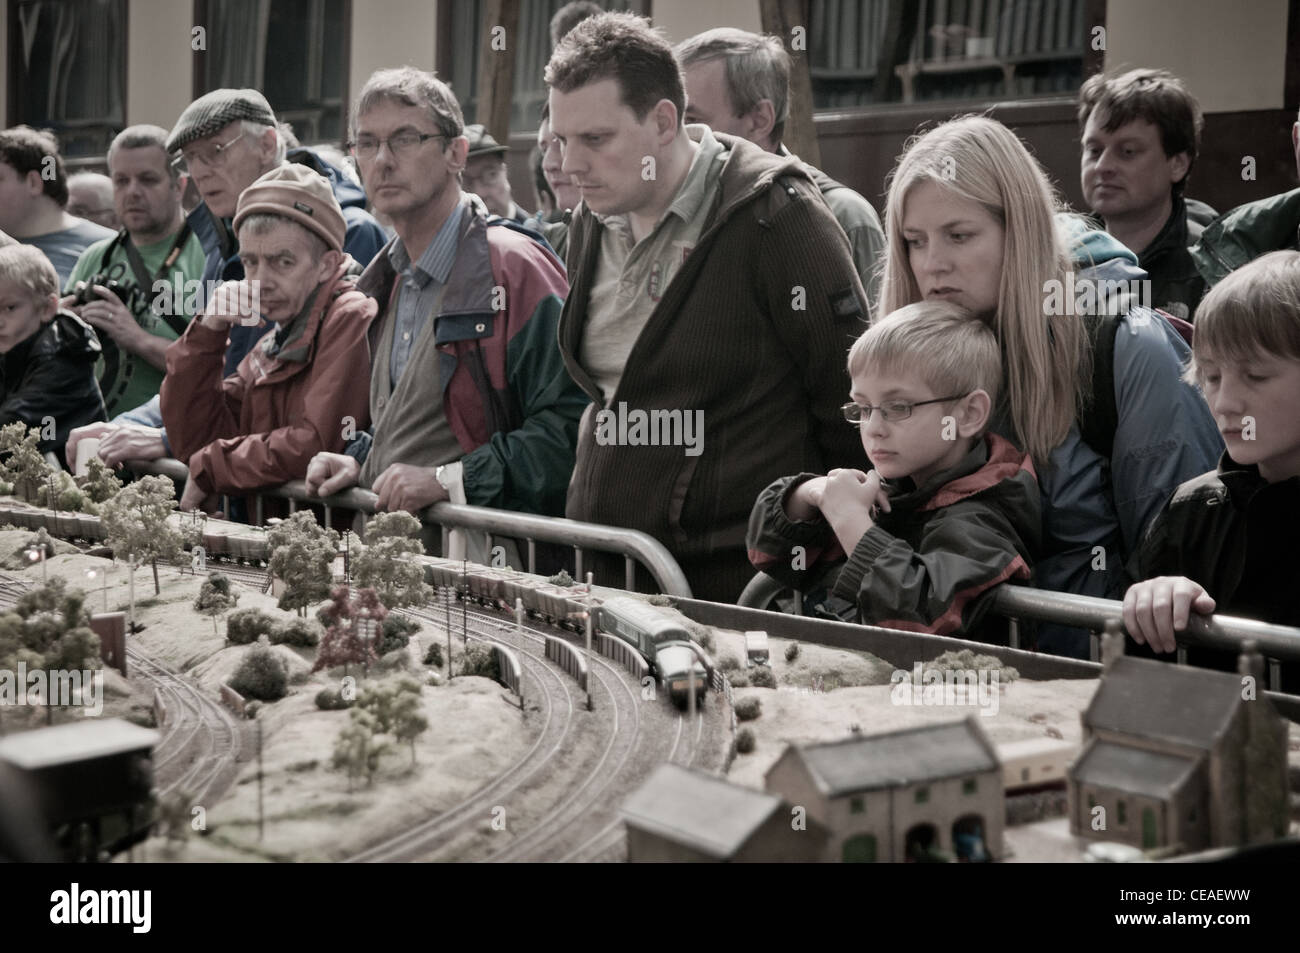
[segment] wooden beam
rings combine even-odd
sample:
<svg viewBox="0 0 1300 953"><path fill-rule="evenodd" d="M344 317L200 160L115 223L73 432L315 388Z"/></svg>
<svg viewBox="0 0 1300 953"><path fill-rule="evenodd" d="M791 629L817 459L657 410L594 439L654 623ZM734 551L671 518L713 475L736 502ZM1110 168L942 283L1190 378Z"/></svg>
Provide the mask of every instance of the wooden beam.
<svg viewBox="0 0 1300 953"><path fill-rule="evenodd" d="M806 0L760 0L760 12L763 32L778 36L792 56L789 96L789 113L782 139L788 149L810 165L820 167L820 153L814 121L813 100L808 62L809 4ZM795 28L799 28L800 49L792 48Z"/></svg>
<svg viewBox="0 0 1300 953"><path fill-rule="evenodd" d="M886 26L881 39L873 91L873 103L898 102L902 100L902 85L896 74L896 68L908 60L919 18L919 0L891 0L888 11Z"/></svg>
<svg viewBox="0 0 1300 953"><path fill-rule="evenodd" d="M480 34L480 55L478 81L476 95L477 105L476 118L499 143L508 144L515 55L520 43L518 32L519 16L519 0L486 0Z"/></svg>

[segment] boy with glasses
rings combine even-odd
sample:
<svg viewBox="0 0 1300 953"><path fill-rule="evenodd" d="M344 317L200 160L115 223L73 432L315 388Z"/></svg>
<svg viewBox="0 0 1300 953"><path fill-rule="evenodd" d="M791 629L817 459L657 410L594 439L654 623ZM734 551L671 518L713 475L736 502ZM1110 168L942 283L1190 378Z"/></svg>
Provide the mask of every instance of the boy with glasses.
<svg viewBox="0 0 1300 953"><path fill-rule="evenodd" d="M774 481L758 498L751 515L747 543L752 565L802 593L828 584L833 596L853 604L856 621L893 628L1006 643L1001 634L983 623L990 590L1002 581L1027 579L1040 534L1040 495L1030 458L986 428L1002 375L999 349L992 330L958 306L947 302L920 302L894 312L862 335L850 350L848 363L853 387L843 415L858 430L873 470L834 469L826 476L803 474Z"/></svg>

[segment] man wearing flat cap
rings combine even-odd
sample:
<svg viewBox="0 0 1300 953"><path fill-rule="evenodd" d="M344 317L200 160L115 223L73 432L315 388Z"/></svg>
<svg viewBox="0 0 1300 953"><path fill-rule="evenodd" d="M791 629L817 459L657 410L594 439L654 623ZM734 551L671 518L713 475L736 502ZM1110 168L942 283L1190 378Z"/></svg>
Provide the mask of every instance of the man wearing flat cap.
<svg viewBox="0 0 1300 953"><path fill-rule="evenodd" d="M203 200L187 216L188 225L200 241L206 259L197 311L205 305L208 291L216 282L237 280L245 276L232 220L241 193L262 175L286 165L301 165L325 178L341 210L345 227L342 250L356 260L358 274L388 239L365 207L365 192L338 169L307 148L286 149L269 102L255 89L217 89L192 102L183 112L166 140L166 150L190 176ZM89 437L100 438L99 457L112 466L129 459L152 459L176 453L168 446L157 399L120 415L115 421L79 428L70 435L67 453L74 454L77 441ZM226 375L234 373L240 362L267 329L267 323L254 321L249 325L231 325L223 368ZM187 289L181 297L188 308L194 299Z"/></svg>
<svg viewBox="0 0 1300 953"><path fill-rule="evenodd" d="M513 200L506 162L507 147L499 144L482 124L470 124L465 127L464 133L469 143L466 164L462 174L463 190L477 195L484 203L490 213L522 225L526 224L530 217L528 213L520 209Z"/></svg>
<svg viewBox="0 0 1300 953"><path fill-rule="evenodd" d="M345 217L326 180L308 168L286 163L260 177L240 195L233 221L246 278L223 285L182 337L168 348L161 396L163 417L175 455L188 463L190 473L180 508L195 509L217 494L235 495L305 477L309 460L318 452L341 451L348 437L369 425L369 348L366 334L378 304L355 289L351 257L343 250ZM251 312L270 326L229 377L222 374L229 329L245 321Z"/></svg>

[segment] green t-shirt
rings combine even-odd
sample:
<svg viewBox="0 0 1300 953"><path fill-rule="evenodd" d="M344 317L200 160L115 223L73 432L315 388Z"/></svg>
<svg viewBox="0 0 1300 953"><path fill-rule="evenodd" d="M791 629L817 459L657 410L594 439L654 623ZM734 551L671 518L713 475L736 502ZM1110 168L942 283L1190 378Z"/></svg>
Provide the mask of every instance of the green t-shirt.
<svg viewBox="0 0 1300 953"><path fill-rule="evenodd" d="M109 418L145 403L158 393L164 374L142 358L116 347L106 334L99 334L105 352L97 364L96 370ZM169 288L183 289L182 295L170 290L167 296L157 295L153 286L136 293L133 314L143 330L168 340L175 340L179 335L160 314L175 301L194 300L185 282L202 280L205 266L205 255L197 237L191 233L169 273L160 277L169 282ZM137 281L122 243L118 243L106 260L101 264L105 251L114 239L95 242L79 258L65 286L65 294L72 293L78 283L102 272L128 289L136 289ZM158 272L171 249L175 233L158 243L137 247L151 280L159 280ZM181 314L179 318L183 326L193 315Z"/></svg>

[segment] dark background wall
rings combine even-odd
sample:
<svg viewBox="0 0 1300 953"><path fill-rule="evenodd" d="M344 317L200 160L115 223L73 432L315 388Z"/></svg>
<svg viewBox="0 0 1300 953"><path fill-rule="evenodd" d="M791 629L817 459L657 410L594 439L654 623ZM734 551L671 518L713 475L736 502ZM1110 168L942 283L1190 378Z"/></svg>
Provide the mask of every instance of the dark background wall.
<svg viewBox="0 0 1300 953"><path fill-rule="evenodd" d="M869 111L817 114L816 122L824 172L865 195L879 211L883 212L886 179L908 139L920 129L959 115L984 111L1015 129L1044 167L1067 204L1083 210L1079 178L1080 139L1075 116L1075 100L1063 98L993 104L963 104L928 107L908 105L874 107ZM1288 109L1213 114L1206 116L1201 149L1187 193L1223 212L1240 204L1297 187L1297 169L1289 135L1296 113ZM521 135L511 136L510 179L519 204L531 209L535 202L528 160L532 139ZM1241 178L1245 156L1255 157L1255 180Z"/></svg>

